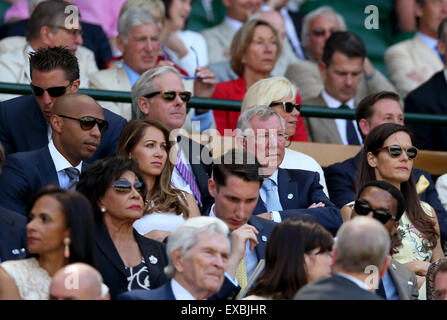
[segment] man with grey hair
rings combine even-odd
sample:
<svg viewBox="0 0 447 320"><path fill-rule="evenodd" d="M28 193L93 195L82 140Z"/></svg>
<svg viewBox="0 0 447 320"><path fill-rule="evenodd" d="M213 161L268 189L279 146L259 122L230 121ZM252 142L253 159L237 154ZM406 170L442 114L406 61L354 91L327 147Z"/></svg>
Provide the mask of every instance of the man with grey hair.
<svg viewBox="0 0 447 320"><path fill-rule="evenodd" d="M302 42L308 60L302 60L296 64L290 65L285 75L292 82L299 87L303 103L309 99L318 95L323 88L323 80L318 67L318 63L322 58L325 45L327 40L333 32L347 30L345 22L342 16L329 6L322 6L308 13L303 19L302 36ZM363 65L363 76L359 83L356 93L356 101L360 101L364 97L372 93L384 90L394 91L392 84L373 66L368 58L365 58Z"/></svg>
<svg viewBox="0 0 447 320"><path fill-rule="evenodd" d="M360 216L344 223L337 233L337 237L333 247L332 255L333 267L333 275L316 281L305 286L298 291L294 298L296 300L382 300L379 296L373 293L379 282L386 272L390 262L390 238L388 232L382 224L374 219Z"/></svg>
<svg viewBox="0 0 447 320"><path fill-rule="evenodd" d="M201 216L188 219L169 236L167 244L167 253L169 262L165 269L166 275L172 279L164 285L154 290L135 290L121 294L117 299L124 300L202 300L210 298L220 290L224 281L225 273L229 257L229 242L228 238L229 228L222 220L212 217Z"/></svg>
<svg viewBox="0 0 447 320"><path fill-rule="evenodd" d="M208 191L208 180L211 174L212 157L209 150L200 144L183 135L179 135L175 130L182 128L186 117L186 104L191 96L191 92L185 90L178 71L174 68L169 66L163 66L147 70L135 84L132 88L132 106L138 114L138 118L157 120L166 126L171 133L171 138L176 141L177 157L172 177L172 182L177 188L194 195L202 213L206 211L212 204L213 200ZM194 80L195 91L198 95L205 96L214 90L214 74L205 68L198 73L198 78Z"/></svg>
<svg viewBox="0 0 447 320"><path fill-rule="evenodd" d="M253 107L243 112L237 121L238 140L247 151L255 155L263 170L264 181L259 192L260 196L253 213L269 220L280 222L284 219L294 216L316 220L334 235L342 223L339 209L328 199L319 181L319 172L295 169L284 169L279 167L284 157L287 138L284 129L284 119L271 107L261 105Z"/></svg>
<svg viewBox="0 0 447 320"><path fill-rule="evenodd" d="M61 46L66 47L71 53L77 57L80 71L80 87L88 88L88 77L98 70L95 60L93 52L90 50L81 46L83 42L81 35L82 31L79 23L79 19L68 19L71 23L67 23L67 18L74 11L70 10L65 11L68 6L74 6L62 1L51 0L40 3L34 10L28 22L26 40L21 37L14 37L8 45L16 47L17 49L0 54L0 82L4 82L28 84L31 82L31 78L29 60L29 54L41 48ZM0 100L7 100L14 96L8 95L2 95Z"/></svg>

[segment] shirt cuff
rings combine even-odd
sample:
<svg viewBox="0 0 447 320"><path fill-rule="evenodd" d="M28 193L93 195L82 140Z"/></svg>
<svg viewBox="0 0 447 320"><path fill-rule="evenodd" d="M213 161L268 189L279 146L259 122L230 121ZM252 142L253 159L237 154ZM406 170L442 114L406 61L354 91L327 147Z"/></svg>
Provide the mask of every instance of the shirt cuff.
<svg viewBox="0 0 447 320"><path fill-rule="evenodd" d="M213 120L213 115L212 110L208 110L207 112L197 115L195 111L195 109L191 118L192 124L193 126L193 130L197 131L202 132L205 130L210 128ZM193 123L198 121L198 124Z"/></svg>
<svg viewBox="0 0 447 320"><path fill-rule="evenodd" d="M280 223L282 220L280 213L277 211L271 211L272 219L275 222Z"/></svg>

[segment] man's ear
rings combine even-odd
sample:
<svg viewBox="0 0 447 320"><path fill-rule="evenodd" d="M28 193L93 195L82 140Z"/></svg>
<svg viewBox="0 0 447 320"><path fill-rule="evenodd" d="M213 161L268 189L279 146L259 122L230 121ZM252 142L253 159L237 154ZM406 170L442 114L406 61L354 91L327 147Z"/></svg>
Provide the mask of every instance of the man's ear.
<svg viewBox="0 0 447 320"><path fill-rule="evenodd" d="M56 115L52 114L50 117L50 123L53 131L58 132L56 133L61 133L63 130L63 119L60 117Z"/></svg>
<svg viewBox="0 0 447 320"><path fill-rule="evenodd" d="M422 6L417 2L419 1L414 1L414 13L416 17L420 18L423 14L423 4Z"/></svg>
<svg viewBox="0 0 447 320"><path fill-rule="evenodd" d="M445 42L440 39L439 39L437 44L438 50L441 55L445 57L446 55L446 46Z"/></svg>
<svg viewBox="0 0 447 320"><path fill-rule="evenodd" d="M359 128L362 134L366 137L369 133L371 129L370 124L368 120L363 118L364 119L360 119L358 123Z"/></svg>
<svg viewBox="0 0 447 320"><path fill-rule="evenodd" d="M320 73L322 79L325 80L326 76L326 72L327 68L326 64L321 60L318 63L318 65Z"/></svg>
<svg viewBox="0 0 447 320"><path fill-rule="evenodd" d="M46 26L42 26L39 33L40 35L40 39L44 46L48 47L52 47L53 45L53 40L54 36L52 32L51 31L50 27Z"/></svg>
<svg viewBox="0 0 447 320"><path fill-rule="evenodd" d="M174 268L176 272L180 272L180 273L184 271L184 259L180 252L180 250L182 249L178 248L174 250L173 249L171 256L173 263Z"/></svg>
<svg viewBox="0 0 447 320"><path fill-rule="evenodd" d="M335 264L337 256L337 249L335 243L334 243L332 247L332 257L331 268L333 268Z"/></svg>
<svg viewBox="0 0 447 320"><path fill-rule="evenodd" d="M121 36L119 34L116 38L116 42L117 48L118 48L120 52L124 52L124 46L125 44Z"/></svg>
<svg viewBox="0 0 447 320"><path fill-rule="evenodd" d="M138 101L138 106L142 114L146 116L149 112L149 103L147 99L144 97L142 96L138 98L137 103Z"/></svg>
<svg viewBox="0 0 447 320"><path fill-rule="evenodd" d="M208 190L211 196L214 198L216 197L217 190L216 189L216 183L214 179L210 178L208 181Z"/></svg>
<svg viewBox="0 0 447 320"><path fill-rule="evenodd" d="M74 80L71 86L71 92L77 92L80 86L80 79L75 79L77 80Z"/></svg>

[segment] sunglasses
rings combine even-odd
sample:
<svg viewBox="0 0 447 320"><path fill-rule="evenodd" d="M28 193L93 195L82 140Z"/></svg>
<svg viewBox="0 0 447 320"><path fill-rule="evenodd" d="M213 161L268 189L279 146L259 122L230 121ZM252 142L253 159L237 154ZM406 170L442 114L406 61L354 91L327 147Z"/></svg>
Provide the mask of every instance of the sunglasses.
<svg viewBox="0 0 447 320"><path fill-rule="evenodd" d="M82 29L70 29L65 27L59 26L55 26L58 28L62 30L64 30L69 33L74 37L82 36L83 32L82 33Z"/></svg>
<svg viewBox="0 0 447 320"><path fill-rule="evenodd" d="M100 119L90 116L85 116L80 118L76 118L64 115L59 115L57 116L64 118L75 120L79 121L81 129L86 130L91 130L97 123L99 131L102 133L107 130L108 126L108 122L106 120Z"/></svg>
<svg viewBox="0 0 447 320"><path fill-rule="evenodd" d="M316 37L321 37L326 35L326 33L329 33L329 37L334 31L330 30L320 29L315 29L311 31L312 35Z"/></svg>
<svg viewBox="0 0 447 320"><path fill-rule="evenodd" d="M145 95L144 97L148 98L148 99L159 94L161 94L163 99L167 100L168 101L172 101L176 98L177 94L178 94L182 101L187 102L190 100L192 93L188 91L176 92L178 91L158 91Z"/></svg>
<svg viewBox="0 0 447 320"><path fill-rule="evenodd" d="M368 201L361 199L355 201L354 208L355 212L359 215L365 216L369 214L371 212L373 212L373 217L377 220L381 222L382 224L386 224L390 219L396 221L396 217L394 217L391 213L389 209L381 208L375 209L371 208L370 204Z"/></svg>
<svg viewBox="0 0 447 320"><path fill-rule="evenodd" d="M116 181L112 184L112 186L115 191L122 193L130 193L132 188L132 183L125 179L121 179ZM133 185L134 188L143 198L144 199L146 195L146 188L144 183L139 181L134 184Z"/></svg>
<svg viewBox="0 0 447 320"><path fill-rule="evenodd" d="M52 87L45 89L40 87L33 84L30 85L34 95L39 97L43 95L46 90L50 97L54 97L53 98L59 97L65 94L66 90L72 83L71 83L66 86L58 86Z"/></svg>
<svg viewBox="0 0 447 320"><path fill-rule="evenodd" d="M393 145L389 146L386 146L381 148L377 150L377 153L384 149L387 149L391 157L395 158L399 157L402 153L403 148L401 146L397 145ZM415 147L410 147L406 149L404 149L409 159L411 160L416 158L418 151L419 150Z"/></svg>
<svg viewBox="0 0 447 320"><path fill-rule="evenodd" d="M299 104L295 104L291 102L272 102L269 106L271 107L279 105L282 105L284 109L285 112L290 113L295 109L296 109L299 113L301 109L301 105Z"/></svg>

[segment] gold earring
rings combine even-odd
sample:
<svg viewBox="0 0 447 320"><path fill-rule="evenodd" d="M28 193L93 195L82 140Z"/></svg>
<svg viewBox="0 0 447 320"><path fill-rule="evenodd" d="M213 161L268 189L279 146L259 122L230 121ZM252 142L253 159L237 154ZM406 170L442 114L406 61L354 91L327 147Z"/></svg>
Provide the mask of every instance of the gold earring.
<svg viewBox="0 0 447 320"><path fill-rule="evenodd" d="M71 242L70 238L66 237L63 242L65 246L64 251L64 257L68 259L70 256L70 251L69 246Z"/></svg>

